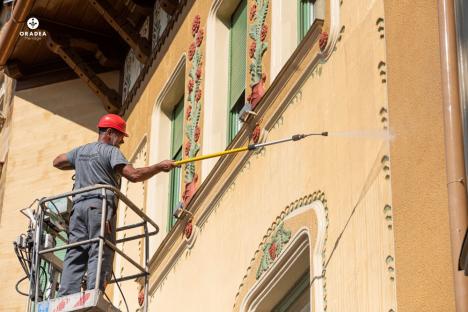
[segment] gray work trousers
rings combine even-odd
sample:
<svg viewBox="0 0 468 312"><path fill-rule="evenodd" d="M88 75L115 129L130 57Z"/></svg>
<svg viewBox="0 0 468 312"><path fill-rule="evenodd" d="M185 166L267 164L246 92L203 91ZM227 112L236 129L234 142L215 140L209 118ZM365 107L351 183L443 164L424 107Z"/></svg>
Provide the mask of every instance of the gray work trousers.
<svg viewBox="0 0 468 312"><path fill-rule="evenodd" d="M80 292L81 290L81 282L87 269L87 290L95 288L98 258L99 245L99 241L67 249L65 257L63 269L58 297ZM98 198L91 198L75 203L70 217L68 238L70 243L96 238L100 235L102 209L102 199ZM110 248L104 245L99 289L103 290L105 282L109 281L111 276L114 252ZM115 244L115 204L107 199L107 208L106 219L111 223L111 233L106 232L105 237Z"/></svg>

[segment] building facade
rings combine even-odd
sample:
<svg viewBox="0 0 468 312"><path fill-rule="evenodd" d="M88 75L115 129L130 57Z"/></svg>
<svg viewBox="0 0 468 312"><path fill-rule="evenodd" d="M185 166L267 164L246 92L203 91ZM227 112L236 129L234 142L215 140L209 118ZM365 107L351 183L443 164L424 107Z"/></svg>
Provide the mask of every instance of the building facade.
<svg viewBox="0 0 468 312"><path fill-rule="evenodd" d="M464 114L466 74L463 14L468 9L458 0L448 13L436 2L419 1L261 0L209 0L153 1L150 6L139 1L117 1L114 6L104 1L90 1L82 11L68 16L68 28L55 32L49 16L66 16L66 4L60 9L45 2L16 1L24 4L24 18L35 15L46 30L48 46L37 47L45 65L55 61L56 74L41 69L19 50L35 43L22 38L10 48L0 45L0 66L18 82L11 104L10 130L1 183L3 195L0 225L2 267L9 267L5 280L11 287L0 290L2 311L23 311L26 299L15 293L14 285L22 276L10 243L27 225L26 220L9 222L20 218L18 209L28 206L34 199L64 192L71 188L70 173L56 172L50 164L54 156L96 138L95 122L107 110L125 117L130 135L121 150L137 168L166 159L185 159L243 146L289 138L293 135L327 132L328 136L320 135L184 165L168 174L161 174L143 183L122 182L121 190L162 228L159 234L151 239L148 311L467 311L468 280L458 268L458 254L466 228L467 208L456 192L465 189L463 176L453 180L450 142L455 141L463 159L463 119L459 115L459 130L446 122L446 102L457 104ZM124 297L114 285L107 290L114 305L123 311L141 309L142 280L129 280L121 284ZM101 30L89 20L78 37L75 21L92 11L107 24ZM117 44L125 53L113 57L96 41L98 34ZM143 259L144 243L140 241L122 243L123 252ZM117 255L113 267L117 277L134 274L132 266ZM129 208L121 205L118 212L119 227L136 222ZM119 24L118 13L127 10L127 24ZM455 58L443 53L451 49L447 42L455 43ZM454 69L460 73L451 84L450 76ZM449 135L459 131L460 143ZM90 35L86 44L75 39ZM454 27L442 28L447 19ZM136 230L119 236L141 233Z"/></svg>

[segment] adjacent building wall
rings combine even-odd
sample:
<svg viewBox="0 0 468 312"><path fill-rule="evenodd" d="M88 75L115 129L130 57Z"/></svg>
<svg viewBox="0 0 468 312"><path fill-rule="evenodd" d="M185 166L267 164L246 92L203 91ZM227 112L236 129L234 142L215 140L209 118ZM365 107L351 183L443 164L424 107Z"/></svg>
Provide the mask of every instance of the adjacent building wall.
<svg viewBox="0 0 468 312"><path fill-rule="evenodd" d="M443 113L438 28L438 2L394 0L385 2L385 29L387 44L387 53L388 93L390 127L396 137L391 146L392 184L395 236L398 311L455 311L450 245L444 147Z"/></svg>
<svg viewBox="0 0 468 312"><path fill-rule="evenodd" d="M59 171L52 167L52 161L58 154L66 152L77 146L96 140L97 136L96 126L98 118L105 112L100 101L81 80L73 80L18 92L14 97L10 136L2 214L0 226L0 264L2 275L2 286L0 292L0 311L25 311L27 300L15 291L15 284L24 274L13 251L13 242L19 234L26 232L29 221L19 213L19 209L29 206L34 199L70 191L72 187L72 171ZM108 84L114 87L118 86L118 73L108 73L101 76ZM25 282L20 285L20 290L27 291L29 285Z"/></svg>

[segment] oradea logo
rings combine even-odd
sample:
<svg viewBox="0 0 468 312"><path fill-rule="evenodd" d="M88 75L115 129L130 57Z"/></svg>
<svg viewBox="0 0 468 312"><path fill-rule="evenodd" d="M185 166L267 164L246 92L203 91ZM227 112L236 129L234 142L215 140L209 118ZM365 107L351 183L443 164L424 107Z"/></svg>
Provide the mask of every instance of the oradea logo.
<svg viewBox="0 0 468 312"><path fill-rule="evenodd" d="M27 26L28 26L30 30L34 30L38 28L39 26L39 22L37 18L33 17L32 17L27 20Z"/></svg>
<svg viewBox="0 0 468 312"><path fill-rule="evenodd" d="M39 26L39 21L36 17L31 17L27 20L26 24L29 29L29 31L21 31L19 35L25 39L35 40L39 40L47 36L46 32L41 30L37 30Z"/></svg>

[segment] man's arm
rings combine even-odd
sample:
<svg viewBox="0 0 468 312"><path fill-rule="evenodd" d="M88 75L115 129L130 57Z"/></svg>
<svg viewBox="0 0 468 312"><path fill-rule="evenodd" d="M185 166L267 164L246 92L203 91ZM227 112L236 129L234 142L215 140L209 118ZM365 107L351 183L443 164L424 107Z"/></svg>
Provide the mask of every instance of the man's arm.
<svg viewBox="0 0 468 312"><path fill-rule="evenodd" d="M176 167L175 162L171 160L165 160L161 162L147 167L134 168L132 164L120 165L116 166L116 171L122 176L129 180L131 182L140 182L144 181L161 172L168 172Z"/></svg>
<svg viewBox="0 0 468 312"><path fill-rule="evenodd" d="M53 166L58 169L63 170L73 170L74 168L72 164L69 161L66 154L61 154L55 158L53 162Z"/></svg>

